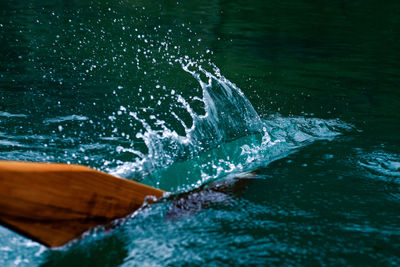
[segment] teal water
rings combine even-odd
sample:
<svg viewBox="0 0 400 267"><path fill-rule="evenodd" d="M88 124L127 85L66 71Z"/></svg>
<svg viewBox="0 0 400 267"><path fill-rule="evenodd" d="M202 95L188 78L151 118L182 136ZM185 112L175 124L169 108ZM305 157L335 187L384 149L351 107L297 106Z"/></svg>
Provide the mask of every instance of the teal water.
<svg viewBox="0 0 400 267"><path fill-rule="evenodd" d="M49 249L0 227L0 266L72 266L257 265L398 266L400 262L400 101L399 86L400 4L396 1L321 1L207 1L119 1L0 1L0 159L74 163L84 164L129 179L134 179L172 192L166 199L135 212L110 231L99 228L86 234L84 238L57 249Z"/></svg>

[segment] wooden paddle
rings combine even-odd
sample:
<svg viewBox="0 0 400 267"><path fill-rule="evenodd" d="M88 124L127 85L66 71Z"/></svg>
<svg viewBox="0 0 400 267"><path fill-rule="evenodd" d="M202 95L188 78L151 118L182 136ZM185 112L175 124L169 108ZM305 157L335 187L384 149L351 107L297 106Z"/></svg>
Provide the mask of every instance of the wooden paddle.
<svg viewBox="0 0 400 267"><path fill-rule="evenodd" d="M95 226L108 223L118 218L124 217L141 207L147 196L153 196L158 199L163 195L164 191L132 181L120 178L86 167L78 165L0 161L0 223L21 234L39 242L49 247L54 247L62 245L79 236L84 232Z"/></svg>

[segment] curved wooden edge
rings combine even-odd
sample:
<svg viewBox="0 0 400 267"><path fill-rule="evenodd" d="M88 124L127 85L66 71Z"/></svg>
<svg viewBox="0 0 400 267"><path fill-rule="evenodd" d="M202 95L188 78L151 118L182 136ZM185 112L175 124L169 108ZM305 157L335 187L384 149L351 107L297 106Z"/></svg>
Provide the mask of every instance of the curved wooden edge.
<svg viewBox="0 0 400 267"><path fill-rule="evenodd" d="M147 196L162 197L165 192L159 189L104 173L84 166L63 164L0 161L0 222L4 225L17 232L50 247L60 246L77 237L89 229L100 224L105 224L129 214L141 207Z"/></svg>

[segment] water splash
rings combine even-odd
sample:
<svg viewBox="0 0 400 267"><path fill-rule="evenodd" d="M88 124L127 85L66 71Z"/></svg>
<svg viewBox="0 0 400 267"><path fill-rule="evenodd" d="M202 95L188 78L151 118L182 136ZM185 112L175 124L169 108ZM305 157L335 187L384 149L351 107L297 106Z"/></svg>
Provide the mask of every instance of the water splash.
<svg viewBox="0 0 400 267"><path fill-rule="evenodd" d="M223 142L233 140L239 137L262 131L260 118L248 100L238 88L224 77L219 75L219 70L214 66L215 75L207 71L195 62L184 62L180 60L183 69L198 81L203 93L202 98L197 97L193 100L200 101L204 107L203 115L196 113L189 103L182 95L176 94L176 101L189 115L192 121L191 126L174 112L171 113L184 129L184 135L179 135L175 129L168 128L164 120L156 119L153 127L135 111L128 114L143 125L144 131L137 133L136 137L142 139L148 150L147 155L137 149L119 147L118 151L129 152L138 157L134 163L126 163L113 171L116 175L140 177L171 165L179 159L186 159L194 157L204 150L216 147ZM201 81L200 74L205 74L207 82ZM195 70L188 69L193 67Z"/></svg>
<svg viewBox="0 0 400 267"><path fill-rule="evenodd" d="M202 92L202 97L193 97L204 107L202 112L196 112L193 106L181 95L173 93L176 101L190 116L191 124L172 111L172 115L184 129L184 135L180 135L177 131L166 126L166 121L154 118L156 123L151 124L134 111L128 114L142 124L144 130L138 133L136 137L142 140L147 149L147 154L133 147L126 148L119 146L117 150L126 153L130 153L136 158L134 162L125 162L113 169L107 170L116 175L142 179L142 182L168 190L175 191L189 190L211 180L217 179L227 175L251 170L294 152L299 148L318 139L330 139L353 127L338 120L327 120L307 118L284 118L277 115L271 116L265 120L261 119L249 101L238 87L220 74L220 70L212 64L213 73L206 70L199 63L183 58L177 60L181 65L183 70L191 75L200 85Z"/></svg>

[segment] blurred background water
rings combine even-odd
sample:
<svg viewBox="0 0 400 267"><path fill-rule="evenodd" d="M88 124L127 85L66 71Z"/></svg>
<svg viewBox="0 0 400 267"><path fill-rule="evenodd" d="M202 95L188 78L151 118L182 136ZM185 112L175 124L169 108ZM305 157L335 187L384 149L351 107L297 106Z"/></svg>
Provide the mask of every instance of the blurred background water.
<svg viewBox="0 0 400 267"><path fill-rule="evenodd" d="M400 94L398 89L400 60L400 4L396 1L260 1L129 1L0 1L0 159L74 163L84 164L129 179L134 179L172 192L170 197L133 214L118 227L108 232L101 228L87 234L85 238L62 248L49 250L4 228L0 228L0 266L41 266L232 265L365 265L396 266L400 264ZM241 179L246 172L254 172Z"/></svg>

